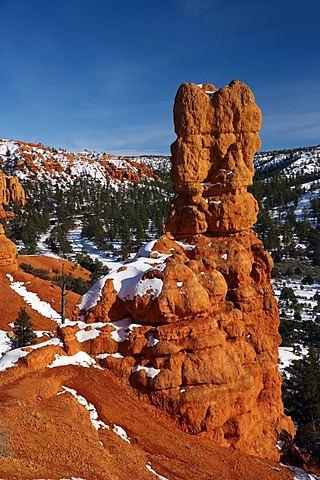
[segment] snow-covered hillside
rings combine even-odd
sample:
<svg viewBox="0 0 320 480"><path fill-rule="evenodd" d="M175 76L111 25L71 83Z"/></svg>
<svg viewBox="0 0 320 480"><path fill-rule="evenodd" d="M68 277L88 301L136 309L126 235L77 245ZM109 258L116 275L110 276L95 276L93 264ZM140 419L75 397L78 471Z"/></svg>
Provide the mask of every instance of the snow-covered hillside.
<svg viewBox="0 0 320 480"><path fill-rule="evenodd" d="M276 169L285 175L301 175L317 173L318 175L320 168L320 146L313 147L307 147L299 149L279 151L264 152L260 152L256 154L254 159L255 167L258 172L272 172Z"/></svg>
<svg viewBox="0 0 320 480"><path fill-rule="evenodd" d="M21 179L33 179L36 177L38 181L48 181L53 184L57 184L61 187L70 185L76 180L80 178L91 178L104 184L108 181L117 184L128 181L138 183L142 177L153 178L154 176L153 172L143 164L141 159L137 162L130 158L111 155L104 153L98 153L85 150L77 153L69 152L63 149L57 149L44 146L40 144L33 144L15 140L0 140L0 166L6 173L17 176Z"/></svg>

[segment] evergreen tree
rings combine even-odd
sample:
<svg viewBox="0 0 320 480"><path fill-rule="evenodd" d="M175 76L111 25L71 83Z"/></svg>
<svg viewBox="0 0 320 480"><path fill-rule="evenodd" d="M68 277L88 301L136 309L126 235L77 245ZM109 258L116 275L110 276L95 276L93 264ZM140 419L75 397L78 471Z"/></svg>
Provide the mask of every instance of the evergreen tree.
<svg viewBox="0 0 320 480"><path fill-rule="evenodd" d="M14 323L14 327L13 331L14 335L13 343L15 347L22 347L30 345L36 342L33 340L37 337L33 330L33 325L31 321L31 316L27 312L24 307L21 307L19 311L15 322Z"/></svg>
<svg viewBox="0 0 320 480"><path fill-rule="evenodd" d="M298 446L317 456L320 456L320 349L310 345L307 355L298 360L293 361L291 365L285 369L286 373L283 384L283 398L285 407L288 414L291 415L297 426L297 434L296 439Z"/></svg>

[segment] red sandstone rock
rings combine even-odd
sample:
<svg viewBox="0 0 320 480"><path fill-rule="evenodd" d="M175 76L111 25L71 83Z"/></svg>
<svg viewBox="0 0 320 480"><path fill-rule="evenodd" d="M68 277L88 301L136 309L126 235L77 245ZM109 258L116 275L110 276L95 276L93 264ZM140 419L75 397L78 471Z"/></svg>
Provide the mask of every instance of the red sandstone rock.
<svg viewBox="0 0 320 480"><path fill-rule="evenodd" d="M3 205L8 205L13 203L16 204L25 205L26 201L25 198L25 194L24 190L19 181L17 177L9 177L5 175L1 170L0 173L0 218L10 218L11 215L4 211Z"/></svg>
<svg viewBox="0 0 320 480"><path fill-rule="evenodd" d="M178 137L172 146L172 178L178 197L174 200L166 227L167 234L145 248L134 262L126 265L127 269L108 275L97 304L81 312L87 321L115 322L96 338L83 342L81 348L90 353L109 353L100 361L116 373L123 381L137 389L155 405L171 414L183 430L194 434L200 433L217 443L263 457L279 459L276 443L282 430L294 433L293 423L284 414L281 398L281 379L278 368L279 316L270 281L273 261L251 228L257 217L257 201L245 190L253 181L253 155L260 144L258 133L261 123L261 113L249 88L240 82L234 81L218 91L211 85L183 84L177 93L174 110L175 129ZM64 339L67 348L75 348L75 334L78 327L74 325ZM124 324L121 336L116 340L116 328Z"/></svg>
<svg viewBox="0 0 320 480"><path fill-rule="evenodd" d="M261 126L261 113L255 102L253 94L245 84L235 80L225 87L217 91L213 86L202 87L192 84L183 84L178 91L175 101L174 112L175 130L179 138L171 145L172 155L172 166L171 175L175 190L180 195L173 205L167 224L167 230L176 236L181 236L209 232L236 232L251 228L256 221L257 207L255 200L245 190L247 186L251 185L254 171L253 164L253 156L261 144L258 134ZM200 195L207 201L208 207L198 199Z"/></svg>
<svg viewBox="0 0 320 480"><path fill-rule="evenodd" d="M18 270L17 257L17 250L15 244L9 239L5 236L4 231L2 224L0 224L0 270L8 273L14 271Z"/></svg>

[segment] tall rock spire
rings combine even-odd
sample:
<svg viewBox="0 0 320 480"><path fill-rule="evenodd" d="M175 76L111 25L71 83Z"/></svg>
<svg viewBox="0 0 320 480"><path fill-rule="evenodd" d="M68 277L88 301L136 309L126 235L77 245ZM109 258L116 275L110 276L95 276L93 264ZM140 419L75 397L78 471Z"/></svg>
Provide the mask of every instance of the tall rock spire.
<svg viewBox="0 0 320 480"><path fill-rule="evenodd" d="M178 196L173 203L166 228L170 232L177 238L203 233L212 234L233 233L251 228L256 221L258 208L257 203L251 194L247 192L247 187L252 185L254 171L253 156L261 144L258 132L261 128L262 116L249 87L235 79L227 86L218 90L211 84L199 85L184 83L178 90L175 101L174 110L175 131L178 137L171 147L172 153L172 164L171 177Z"/></svg>
<svg viewBox="0 0 320 480"><path fill-rule="evenodd" d="M256 201L247 190L253 179L253 155L260 145L258 131L261 125L261 113L248 86L234 80L230 85L219 90L210 85L183 84L178 91L174 107L175 129L178 137L172 146L172 179L178 196L173 203L167 225L167 234L141 248L134 261L123 266L100 281L83 298L80 312L87 323L102 322L101 331L80 344L76 339L79 325L65 327L62 333L66 347L72 353L85 349L89 353L102 354L101 364L112 370L154 404L172 415L183 430L193 434L201 433L216 443L255 455L278 459L280 454L275 444L283 431L294 434L293 423L285 416L281 396L281 376L278 368L279 314L271 283L272 259L252 229L258 210Z"/></svg>

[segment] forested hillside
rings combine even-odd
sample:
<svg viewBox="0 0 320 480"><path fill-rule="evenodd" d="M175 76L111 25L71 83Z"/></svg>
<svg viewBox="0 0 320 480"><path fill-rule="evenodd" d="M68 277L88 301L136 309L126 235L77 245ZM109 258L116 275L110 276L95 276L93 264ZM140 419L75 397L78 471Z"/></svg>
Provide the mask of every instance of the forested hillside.
<svg viewBox="0 0 320 480"><path fill-rule="evenodd" d="M320 147L310 147L309 148L277 152L260 153L256 155L256 172L252 192L259 202L259 215L256 229L265 246L271 253L275 263L275 267L273 272L275 291L278 297L282 322L281 329L284 344L291 345L298 339L304 343L308 343L312 340L320 341L320 327L318 327L320 307L319 298L320 268ZM309 319L315 323L310 324Z"/></svg>
<svg viewBox="0 0 320 480"><path fill-rule="evenodd" d="M50 231L46 242L51 251L64 257L73 252L67 238L66 234L80 222L83 224L82 235L91 240L101 249L125 258L145 240L161 234L163 222L168 212L168 196L164 181L156 180L143 180L139 183L128 183L116 188L111 182L107 182L103 185L98 181L84 178L76 181L69 188L63 189L45 182L40 183L25 181L24 186L28 194L28 203L24 209L16 208L14 220L6 226L7 234L14 242L19 244L23 253L31 254L37 252L37 242L43 233Z"/></svg>
<svg viewBox="0 0 320 480"><path fill-rule="evenodd" d="M170 192L168 168L168 158L165 166L161 163L151 170L143 163L141 158L133 159L119 157L87 151L76 154L39 145L0 140L0 165L5 174L18 176L26 191L27 203L25 207L13 207L15 215L13 221L5 226L7 235L19 246L21 253L32 254L37 252L37 243L43 234L47 234L46 242L51 251L64 257L73 253L66 234L77 225L82 224L84 237L93 241L100 249L124 259L144 241L161 234L163 223L167 217Z"/></svg>

